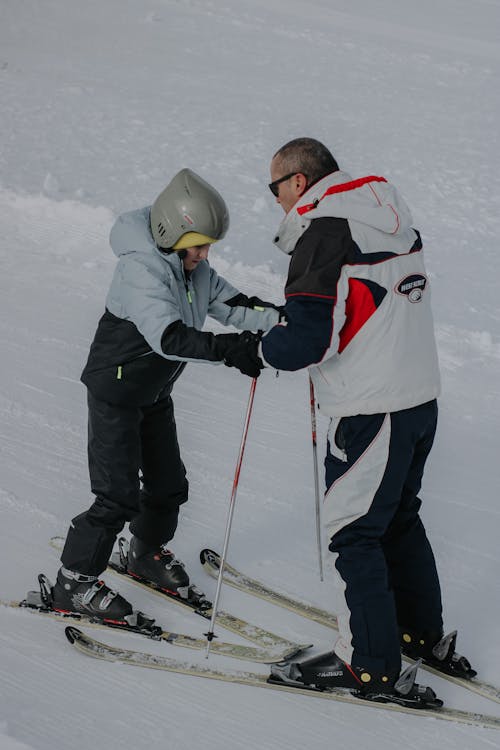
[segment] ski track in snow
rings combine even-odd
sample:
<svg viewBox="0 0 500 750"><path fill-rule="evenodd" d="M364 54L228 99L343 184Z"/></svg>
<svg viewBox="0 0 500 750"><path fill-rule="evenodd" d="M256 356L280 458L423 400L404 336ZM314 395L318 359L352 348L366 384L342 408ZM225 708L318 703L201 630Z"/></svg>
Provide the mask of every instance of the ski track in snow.
<svg viewBox="0 0 500 750"><path fill-rule="evenodd" d="M232 221L228 236L211 250L212 266L242 290L280 303L288 260L270 244L281 215L266 187L269 156L288 138L308 133L330 144L349 173L383 173L401 188L422 231L432 291L443 380L440 427L423 486L423 514L441 571L447 626L459 628L460 648L492 683L500 673L498 507L500 309L497 292L500 177L498 166L498 3L482 0L422 0L416 7L389 0L312 0L307 6L294 0L221 0L112 0L79 4L6 0L0 30L0 120L5 148L0 153L0 352L0 486L2 598L22 598L42 570L53 578L59 562L47 539L65 533L69 520L88 505L85 394L79 380L115 263L106 240L116 212L148 203L176 170L188 165L215 183L227 199ZM496 733L284 695L88 660L67 646L61 624L0 607L0 750L39 750L132 747L142 750L157 744L187 750L201 743L208 750L241 750L370 746L374 750L441 750L497 748ZM249 574L311 603L334 609L333 572L327 560L323 585L317 575L307 375L266 371L259 380L234 519L229 559ZM191 499L183 508L175 549L206 593L213 596L216 584L201 573L197 554L203 546L220 550L250 381L229 368L192 365L174 389L179 436L190 479ZM313 640L318 651L332 647L332 631L224 588L221 606L293 640ZM201 635L207 623L123 582L119 589L166 628ZM425 680L457 707L496 713L494 705L426 675ZM102 640L186 658L203 659L201 655L123 634L103 632ZM319 457L324 455L326 421L319 420ZM212 656L214 663L235 666L230 660ZM220 630L222 639L243 641Z"/></svg>

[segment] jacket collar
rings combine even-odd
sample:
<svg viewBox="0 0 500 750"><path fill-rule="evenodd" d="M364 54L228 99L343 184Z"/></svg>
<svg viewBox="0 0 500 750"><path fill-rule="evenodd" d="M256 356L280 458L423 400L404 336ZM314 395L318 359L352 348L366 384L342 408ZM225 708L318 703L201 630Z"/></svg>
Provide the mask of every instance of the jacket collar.
<svg viewBox="0 0 500 750"><path fill-rule="evenodd" d="M293 251L298 240L310 224L311 220L323 217L333 217L348 220L365 226L388 235L396 235L407 231L412 226L412 215L406 203L395 187L379 176L371 175L353 180L347 173L339 171L327 176L311 187L298 201L284 219L274 241L283 252L289 254Z"/></svg>
<svg viewBox="0 0 500 750"><path fill-rule="evenodd" d="M280 250L286 254L292 253L298 240L309 226L311 221L314 216L309 216L301 211L302 208L310 205L315 206L319 205L321 199L327 189L331 186L349 182L352 178L346 173L341 171L337 171L323 178L308 189L300 198L284 218L279 227L273 242Z"/></svg>

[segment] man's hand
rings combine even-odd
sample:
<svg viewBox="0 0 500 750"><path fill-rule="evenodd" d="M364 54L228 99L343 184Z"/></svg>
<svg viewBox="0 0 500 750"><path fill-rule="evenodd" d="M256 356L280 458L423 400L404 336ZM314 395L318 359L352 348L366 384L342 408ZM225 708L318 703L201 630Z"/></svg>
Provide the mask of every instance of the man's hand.
<svg viewBox="0 0 500 750"><path fill-rule="evenodd" d="M224 357L224 363L230 367L236 367L241 373L253 378L258 377L264 365L258 354L258 348L262 333L256 334L248 331L244 331L237 336L238 341L233 343L228 343L227 351Z"/></svg>

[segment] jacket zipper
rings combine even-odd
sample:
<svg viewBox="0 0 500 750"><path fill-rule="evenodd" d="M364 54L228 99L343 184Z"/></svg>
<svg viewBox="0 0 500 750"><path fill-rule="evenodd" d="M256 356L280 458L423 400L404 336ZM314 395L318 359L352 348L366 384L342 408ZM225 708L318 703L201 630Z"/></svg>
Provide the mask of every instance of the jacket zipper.
<svg viewBox="0 0 500 750"><path fill-rule="evenodd" d="M184 283L186 295L189 304L191 305L192 303L192 294L187 281L184 270L182 270L182 272Z"/></svg>
<svg viewBox="0 0 500 750"><path fill-rule="evenodd" d="M116 379L121 380L123 376L123 366L131 363L139 359L144 357L149 356L155 352L151 350L135 357L117 366L117 370ZM104 370L108 368L103 368Z"/></svg>

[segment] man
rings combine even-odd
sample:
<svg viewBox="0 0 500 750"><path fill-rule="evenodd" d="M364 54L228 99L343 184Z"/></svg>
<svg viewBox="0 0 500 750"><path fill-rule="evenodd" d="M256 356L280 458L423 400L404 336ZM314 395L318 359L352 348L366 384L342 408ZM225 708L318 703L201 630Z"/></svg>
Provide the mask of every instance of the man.
<svg viewBox="0 0 500 750"><path fill-rule="evenodd" d="M440 705L432 691L414 685L414 672L398 681L401 666L400 633L405 653L428 660L438 668L471 676L475 674L466 660L456 654L454 634L443 639L440 587L433 554L418 513L421 503L418 497L425 463L434 440L440 382L430 303L429 281L425 271L420 234L411 227L411 213L399 193L382 177L370 176L354 180L340 169L326 146L310 138L299 138L284 145L272 158L270 188L286 215L274 240L277 246L291 257L286 289L285 322L275 326L263 337L259 350L256 341L247 343L249 355L276 369L293 370L309 367L320 411L331 418L328 438L324 516L344 606L338 617L340 636L333 652L276 672L276 677L321 686L354 688L366 699L404 702L409 705Z"/></svg>
<svg viewBox="0 0 500 750"><path fill-rule="evenodd" d="M171 391L188 361L233 364L232 352L239 352L238 367L245 374L256 377L261 369L245 358L245 343L258 336L249 332L215 335L201 330L207 314L226 325L233 325L241 329L266 330L279 321L279 312L269 304L240 293L210 267L207 258L211 244L225 237L229 222L226 204L217 191L190 169L180 171L151 206L120 215L111 232L110 245L119 259L106 301L106 310L100 321L81 380L88 388L89 423L88 452L91 487L96 499L89 509L73 519L66 540L51 603L55 610L79 612L124 626L138 621L128 601L111 590L97 577L105 570L118 533L129 520L132 537L128 561L128 573L188 599L193 592L183 565L166 547L176 530L180 505L188 500L188 482L178 446Z"/></svg>

